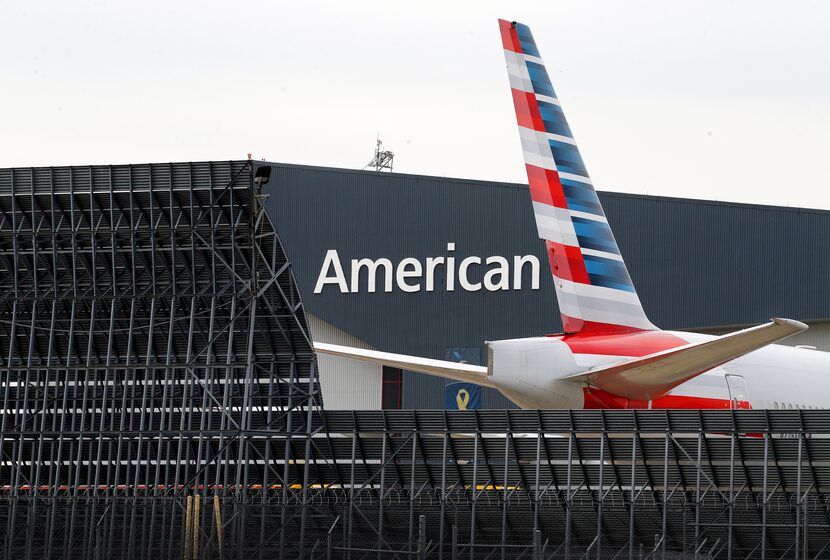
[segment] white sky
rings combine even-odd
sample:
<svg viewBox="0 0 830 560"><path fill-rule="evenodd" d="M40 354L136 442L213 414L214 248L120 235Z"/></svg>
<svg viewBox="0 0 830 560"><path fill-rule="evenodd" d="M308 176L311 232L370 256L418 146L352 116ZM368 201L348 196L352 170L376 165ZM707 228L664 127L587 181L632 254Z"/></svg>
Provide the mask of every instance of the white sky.
<svg viewBox="0 0 830 560"><path fill-rule="evenodd" d="M245 158L246 152L275 161L360 169L371 158L377 133L395 153L395 171L494 180L526 182L497 25L498 16L530 25L596 187L607 190L830 209L830 2L708 1L691 2L546 0L537 2L441 1L330 2L293 0L289 2L201 0L197 2L144 0L135 2L5 0L0 17L0 167Z"/></svg>

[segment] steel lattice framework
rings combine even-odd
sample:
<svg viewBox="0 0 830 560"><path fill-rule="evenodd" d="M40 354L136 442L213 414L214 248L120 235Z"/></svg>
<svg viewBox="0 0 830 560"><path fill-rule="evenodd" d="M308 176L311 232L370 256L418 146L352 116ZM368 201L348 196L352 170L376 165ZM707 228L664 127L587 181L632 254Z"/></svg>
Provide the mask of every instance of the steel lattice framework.
<svg viewBox="0 0 830 560"><path fill-rule="evenodd" d="M826 411L631 411L470 411L333 412L313 414L310 434L261 433L291 443L296 457L311 449L302 462L312 468L293 471L288 483L232 492L210 487L136 497L108 493L44 496L29 491L5 499L0 521L7 530L7 557L158 558L211 558L416 558L695 559L825 559L830 547L830 418Z"/></svg>
<svg viewBox="0 0 830 560"><path fill-rule="evenodd" d="M405 412L326 412L326 427L352 436L336 442L334 464L350 465L349 473L334 467L325 479L342 481L342 490L329 489L318 498L336 508L344 526L335 532L334 550L367 550L426 551L425 558L530 557L535 542L537 557L562 559L641 558L806 559L830 556L830 416L826 411L650 410L606 411L508 411L468 412L411 411Z"/></svg>
<svg viewBox="0 0 830 560"><path fill-rule="evenodd" d="M288 260L262 203L269 165L245 161L0 170L0 525L0 558L415 558L634 558L812 559L830 556L830 415L825 411L375 411L323 412L306 320Z"/></svg>
<svg viewBox="0 0 830 560"><path fill-rule="evenodd" d="M254 446L251 434L265 429L281 435L307 432L307 417L290 411L311 411L321 403L310 338L290 266L262 203L261 187L270 169L258 173L252 162L222 162L0 170L0 365L3 411L0 435L0 484L10 496L33 492L46 495L125 496L174 494L209 486L225 494L278 483L289 475L287 438L267 439Z"/></svg>

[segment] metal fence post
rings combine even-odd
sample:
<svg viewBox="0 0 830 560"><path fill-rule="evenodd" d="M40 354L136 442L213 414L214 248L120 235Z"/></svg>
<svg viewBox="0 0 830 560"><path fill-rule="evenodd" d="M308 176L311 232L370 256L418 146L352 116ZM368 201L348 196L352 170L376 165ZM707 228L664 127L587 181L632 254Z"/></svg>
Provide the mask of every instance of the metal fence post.
<svg viewBox="0 0 830 560"><path fill-rule="evenodd" d="M340 519L340 515L339 514L330 527L327 533L327 560L332 560L333 556L333 532L338 523Z"/></svg>
<svg viewBox="0 0 830 560"><path fill-rule="evenodd" d="M425 515L419 515L418 552L418 556L417 556L419 560L425 560L426 556L426 526Z"/></svg>
<svg viewBox="0 0 830 560"><path fill-rule="evenodd" d="M457 524L452 524L452 545L451 556L452 560L458 560L458 529Z"/></svg>
<svg viewBox="0 0 830 560"><path fill-rule="evenodd" d="M533 548L533 560L542 560L541 547L541 531L538 529L534 531Z"/></svg>

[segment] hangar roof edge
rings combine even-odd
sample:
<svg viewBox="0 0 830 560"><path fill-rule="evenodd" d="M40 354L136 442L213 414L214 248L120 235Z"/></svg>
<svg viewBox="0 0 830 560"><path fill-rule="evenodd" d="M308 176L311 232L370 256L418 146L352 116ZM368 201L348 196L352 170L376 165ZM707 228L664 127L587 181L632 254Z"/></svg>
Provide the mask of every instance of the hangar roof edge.
<svg viewBox="0 0 830 560"><path fill-rule="evenodd" d="M659 201L695 205L706 205L775 211L817 214L825 215L830 214L830 209L812 208L729 201L723 201L670 196L610 191L599 188L598 193L605 197L610 197ZM20 171L30 169L57 169L103 167L115 166L136 167L164 164L172 165L210 163L219 161L235 163L248 161L242 158L237 159L125 163L111 163L47 166L21 166L0 168L0 173L10 171ZM455 183L472 184L479 186L527 189L527 183L520 183L419 174L393 172L395 173L382 173L384 179L423 179ZM255 165L271 165L288 169L377 176L379 172L366 170L271 161L252 160Z"/></svg>
<svg viewBox="0 0 830 560"><path fill-rule="evenodd" d="M598 191L602 196L624 198L631 198L687 204L696 204L776 211L781 211L803 213L830 214L830 209L812 208L729 201L723 201L661 195L654 195L604 190L600 187ZM383 178L396 179L424 179L455 183L473 184L480 186L527 189L527 183L519 183L478 179L469 179L457 177L446 177L442 176L395 172L391 173L382 172ZM356 174L368 176L378 176L379 172L367 170L277 162L260 161L259 164L266 164L291 169L337 173Z"/></svg>

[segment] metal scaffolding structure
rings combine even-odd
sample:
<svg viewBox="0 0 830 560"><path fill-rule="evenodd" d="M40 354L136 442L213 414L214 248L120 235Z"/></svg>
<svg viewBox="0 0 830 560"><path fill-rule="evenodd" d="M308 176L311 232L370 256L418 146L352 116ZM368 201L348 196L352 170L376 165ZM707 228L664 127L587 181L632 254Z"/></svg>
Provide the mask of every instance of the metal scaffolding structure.
<svg viewBox="0 0 830 560"><path fill-rule="evenodd" d="M830 417L826 411L649 410L631 411L511 411L469 412L326 412L327 428L351 435L338 443L334 464L350 465L348 474L333 467L326 480L341 480L337 491L330 487L325 494L329 503L339 503L341 549L413 551L424 550L427 557L444 558L525 557L578 559L583 558L822 558L830 556Z"/></svg>
<svg viewBox="0 0 830 560"><path fill-rule="evenodd" d="M291 457L291 436L308 434L308 418L320 404L315 362L301 301L287 258L262 203L262 188L270 176L270 167L243 161L171 164L15 169L0 170L0 368L3 410L0 425L0 486L7 497L29 496L82 499L181 495L208 488L223 495L240 494L295 478L303 463L284 460ZM24 537L12 514L5 544L8 557ZM263 431L279 433L280 438L257 438Z"/></svg>
<svg viewBox="0 0 830 560"><path fill-rule="evenodd" d="M350 558L746 559L830 558L830 417L825 410L761 411L323 411L310 337L290 265L263 204L271 168L266 164L244 161L0 170L0 520L0 558Z"/></svg>
<svg viewBox="0 0 830 560"><path fill-rule="evenodd" d="M404 558L709 559L826 559L830 546L830 419L825 411L657 411L510 411L375 411L314 413L310 434L260 433L262 441L289 441L297 462L311 469L290 469L294 477L273 485L244 488L193 487L151 494L93 492L47 494L27 491L2 499L7 557L24 558L56 557L205 558Z"/></svg>

